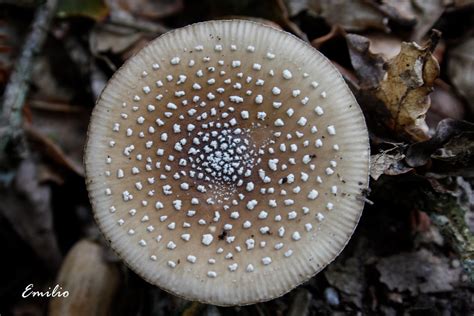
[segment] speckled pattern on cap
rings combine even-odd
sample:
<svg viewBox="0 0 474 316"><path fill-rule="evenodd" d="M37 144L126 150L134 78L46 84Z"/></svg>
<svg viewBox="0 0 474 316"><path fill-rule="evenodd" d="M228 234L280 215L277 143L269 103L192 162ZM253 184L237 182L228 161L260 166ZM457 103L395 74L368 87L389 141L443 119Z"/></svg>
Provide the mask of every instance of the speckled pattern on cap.
<svg viewBox="0 0 474 316"><path fill-rule="evenodd" d="M363 115L355 99L336 68L316 50L290 34L253 22L236 20L199 23L170 32L153 41L125 63L110 80L99 99L92 116L85 156L88 190L98 224L111 246L132 270L149 282L184 298L220 305L242 305L276 298L306 281L333 260L345 246L358 223L363 207L363 193L368 185L369 151L368 134Z"/></svg>

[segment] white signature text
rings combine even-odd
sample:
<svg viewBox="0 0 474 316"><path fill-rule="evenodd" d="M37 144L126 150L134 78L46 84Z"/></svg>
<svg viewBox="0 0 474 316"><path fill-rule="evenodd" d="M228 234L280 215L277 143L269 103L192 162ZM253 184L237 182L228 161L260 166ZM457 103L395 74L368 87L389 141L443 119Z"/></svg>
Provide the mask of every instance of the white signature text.
<svg viewBox="0 0 474 316"><path fill-rule="evenodd" d="M39 291L33 290L34 285L32 284L28 284L22 294L23 299L24 298L33 297L60 297L65 298L69 296L69 291L65 290L63 290L61 286L57 283L53 288L49 287L48 286L48 290L44 291Z"/></svg>

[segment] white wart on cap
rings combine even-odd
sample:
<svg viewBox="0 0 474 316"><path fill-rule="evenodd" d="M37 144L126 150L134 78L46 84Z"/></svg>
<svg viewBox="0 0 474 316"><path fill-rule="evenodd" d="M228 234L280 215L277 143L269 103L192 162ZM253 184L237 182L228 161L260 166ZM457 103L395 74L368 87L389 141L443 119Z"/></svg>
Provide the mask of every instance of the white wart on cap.
<svg viewBox="0 0 474 316"><path fill-rule="evenodd" d="M243 305L278 297L305 281L322 269L338 255L349 239L361 215L363 204L358 198L368 184L368 135L364 119L358 104L338 72L324 56L294 36L263 25L245 21L213 21L192 25L166 34L155 40L128 61L112 78L99 99L92 116L85 159L88 189L98 224L113 248L133 270L149 282L184 298L220 305Z"/></svg>

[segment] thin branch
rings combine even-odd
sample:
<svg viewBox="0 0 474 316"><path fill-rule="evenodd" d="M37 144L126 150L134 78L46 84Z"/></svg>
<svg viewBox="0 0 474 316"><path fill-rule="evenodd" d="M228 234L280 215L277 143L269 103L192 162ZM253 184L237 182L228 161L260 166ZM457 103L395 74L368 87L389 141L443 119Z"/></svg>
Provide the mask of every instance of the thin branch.
<svg viewBox="0 0 474 316"><path fill-rule="evenodd" d="M109 18L109 23L115 25L124 26L138 31L151 33L158 34L162 34L167 32L171 30L171 29L161 24L148 21L139 20L129 15L125 15L121 16L111 15Z"/></svg>
<svg viewBox="0 0 474 316"><path fill-rule="evenodd" d="M3 152L6 147L11 140L21 134L22 116L22 109L29 91L29 85L32 73L34 59L40 52L47 35L56 11L58 0L48 0L38 7L31 27L31 31L26 39L20 55L13 71L6 86L1 107L1 123L3 131L1 136L0 145L0 152Z"/></svg>

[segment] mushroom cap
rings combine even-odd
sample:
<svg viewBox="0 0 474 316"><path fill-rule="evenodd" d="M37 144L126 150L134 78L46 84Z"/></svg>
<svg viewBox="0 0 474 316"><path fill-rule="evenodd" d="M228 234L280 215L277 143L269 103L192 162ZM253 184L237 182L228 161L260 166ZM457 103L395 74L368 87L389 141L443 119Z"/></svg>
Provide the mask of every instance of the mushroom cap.
<svg viewBox="0 0 474 316"><path fill-rule="evenodd" d="M125 63L112 77L102 93L92 114L85 154L86 181L96 221L111 246L130 268L150 283L184 298L219 305L243 305L271 299L282 295L319 272L342 251L358 223L363 207L361 196L368 185L369 161L368 133L361 110L337 69L316 50L292 35L258 23L238 20L200 22L165 34L153 41Z"/></svg>

